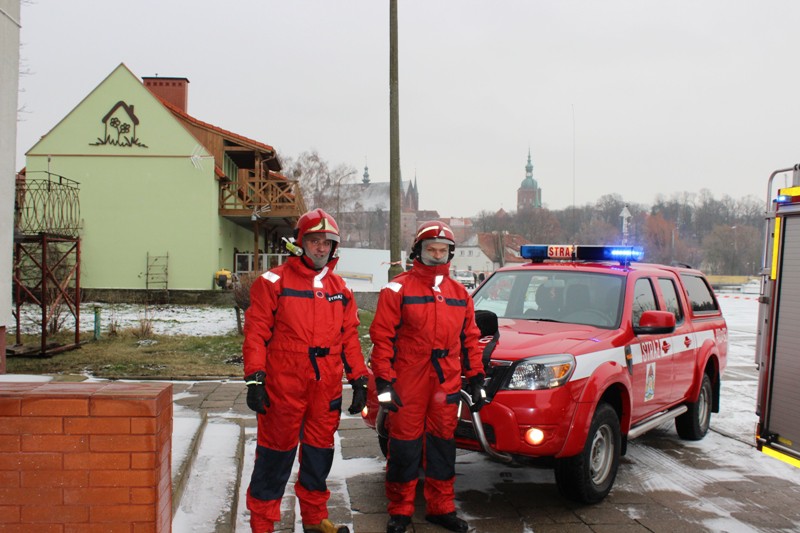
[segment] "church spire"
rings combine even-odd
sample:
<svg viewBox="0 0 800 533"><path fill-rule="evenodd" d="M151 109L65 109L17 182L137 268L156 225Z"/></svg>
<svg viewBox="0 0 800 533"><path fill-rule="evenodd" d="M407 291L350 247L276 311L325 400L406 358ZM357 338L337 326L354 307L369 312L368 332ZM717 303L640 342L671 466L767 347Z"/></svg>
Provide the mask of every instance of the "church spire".
<svg viewBox="0 0 800 533"><path fill-rule="evenodd" d="M526 179L533 179L533 165L531 160L531 156L530 147L529 149L527 163L525 168L526 172Z"/></svg>
<svg viewBox="0 0 800 533"><path fill-rule="evenodd" d="M522 181L521 188L526 189L537 189L538 185L536 181L533 177L533 164L532 164L530 148L529 149L527 163L525 167L526 174L525 175L525 179Z"/></svg>
<svg viewBox="0 0 800 533"><path fill-rule="evenodd" d="M530 147L529 148L527 162L525 168L526 174L517 192L517 198L518 210L542 207L541 198L541 190L533 176L533 166Z"/></svg>

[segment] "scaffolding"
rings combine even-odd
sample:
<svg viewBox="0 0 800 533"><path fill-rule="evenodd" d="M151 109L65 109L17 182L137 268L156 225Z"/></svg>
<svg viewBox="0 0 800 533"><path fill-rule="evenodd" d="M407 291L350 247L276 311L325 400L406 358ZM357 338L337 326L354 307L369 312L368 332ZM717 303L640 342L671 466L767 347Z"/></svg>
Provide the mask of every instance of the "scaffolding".
<svg viewBox="0 0 800 533"><path fill-rule="evenodd" d="M16 345L7 348L10 355L36 355L47 356L78 347L80 343L80 256L78 183L65 177L47 172L41 172L47 176L41 179L32 179L26 174L17 174L14 219L14 254L12 278L16 329ZM38 348L22 346L22 305L32 303L40 308L41 326L40 344ZM50 335L55 334L70 316L74 321L74 338L72 343L59 344L48 341Z"/></svg>

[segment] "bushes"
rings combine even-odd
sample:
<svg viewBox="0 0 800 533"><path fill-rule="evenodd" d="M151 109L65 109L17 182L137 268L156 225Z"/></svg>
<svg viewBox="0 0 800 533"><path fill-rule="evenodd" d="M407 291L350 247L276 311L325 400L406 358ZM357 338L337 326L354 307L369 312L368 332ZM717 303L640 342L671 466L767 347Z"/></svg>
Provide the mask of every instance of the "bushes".
<svg viewBox="0 0 800 533"><path fill-rule="evenodd" d="M238 281L233 284L233 293L237 308L244 312L250 306L250 289L252 284L261 273L249 272L248 273L239 274Z"/></svg>

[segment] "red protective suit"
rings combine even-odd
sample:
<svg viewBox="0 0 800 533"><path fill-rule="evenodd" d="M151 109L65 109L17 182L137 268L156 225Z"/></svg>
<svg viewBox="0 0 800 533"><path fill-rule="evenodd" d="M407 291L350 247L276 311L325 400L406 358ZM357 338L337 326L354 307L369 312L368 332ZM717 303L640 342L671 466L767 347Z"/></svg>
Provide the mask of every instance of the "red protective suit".
<svg viewBox="0 0 800 533"><path fill-rule="evenodd" d="M357 309L352 292L332 269L338 260L332 260L320 272L308 268L299 257L289 257L285 263L263 274L253 283L250 293L250 305L245 314L243 354L245 376L263 369L266 375L265 382L270 402L265 414L259 414L256 459L247 497L253 531L272 531L273 523L280 520L280 504L301 436L300 469L295 489L304 523L316 524L327 517L327 501L330 495L325 482L333 460L334 435L341 415L343 367L349 380L367 375L357 330Z"/></svg>
<svg viewBox="0 0 800 533"><path fill-rule="evenodd" d="M397 411L389 413L387 423L389 435L386 483L389 514L411 516L414 512L414 497L421 457L426 475L424 490L427 514L438 515L454 511L455 444L454 436L460 392L462 372L467 378L483 373L478 329L475 323L473 302L463 286L448 276L448 264L428 267L416 259L411 270L397 276L381 290L370 334L374 346L371 358L372 369L375 377L391 382L402 403Z"/></svg>

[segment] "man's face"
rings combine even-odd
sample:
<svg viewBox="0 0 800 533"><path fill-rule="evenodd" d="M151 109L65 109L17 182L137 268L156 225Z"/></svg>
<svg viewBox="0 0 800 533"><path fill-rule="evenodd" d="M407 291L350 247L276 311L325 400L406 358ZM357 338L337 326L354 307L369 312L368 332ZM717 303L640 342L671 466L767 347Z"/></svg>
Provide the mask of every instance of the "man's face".
<svg viewBox="0 0 800 533"><path fill-rule="evenodd" d="M423 241L422 252L421 256L424 264L431 266L444 264L447 262L449 254L449 245L445 243L441 243L430 240L428 241Z"/></svg>
<svg viewBox="0 0 800 533"><path fill-rule="evenodd" d="M311 234L303 237L303 246L305 253L317 268L321 268L327 263L332 247L332 241L328 239L327 240L323 234Z"/></svg>

